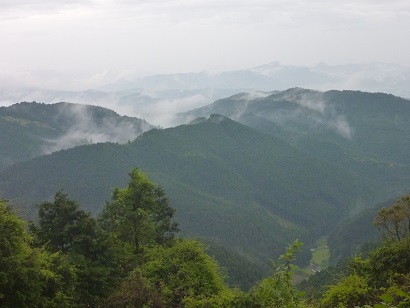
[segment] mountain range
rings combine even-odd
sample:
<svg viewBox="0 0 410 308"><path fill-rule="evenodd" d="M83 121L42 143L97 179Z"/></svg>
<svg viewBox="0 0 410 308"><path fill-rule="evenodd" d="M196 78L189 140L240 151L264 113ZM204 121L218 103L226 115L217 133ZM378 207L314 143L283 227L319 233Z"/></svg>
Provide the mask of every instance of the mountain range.
<svg viewBox="0 0 410 308"><path fill-rule="evenodd" d="M45 71L26 72L16 79L22 81L8 84L6 79L0 87L0 105L8 105L23 101L33 101L50 103L65 102L103 106L114 110L120 114L142 118L157 126L168 127L180 124L173 116L177 113L184 112L213 103L216 100L242 92L247 92L251 93L260 91L283 90L293 87L301 87L325 91L331 89L342 90L342 89L389 93L398 96L410 98L410 67L382 63L354 64L334 66L321 63L312 67L283 65L277 62L273 62L268 64L242 70L219 72L199 72L155 75L142 77L131 74L121 77L114 73L97 75L89 77L67 76L61 73ZM25 83L21 80L31 80ZM79 90L78 83L82 86Z"/></svg>
<svg viewBox="0 0 410 308"><path fill-rule="evenodd" d="M217 101L210 105L179 114L178 120L187 123L166 129L156 128L141 119L124 117L104 108L61 103L55 104L22 103L0 109L0 116L8 146L2 146L3 167L0 171L0 196L9 199L23 217L35 219L35 203L51 199L56 192L62 189L96 215L110 198L114 187L123 187L127 182L127 174L133 167L138 167L164 188L176 213L183 236L201 237L213 247L223 247L247 264L254 264L264 270L269 268L267 260L282 253L282 248L297 237L306 244L300 260L306 263L310 258L310 250L317 239L331 235L329 239L352 237L341 229L352 217L378 203L410 191L410 164L408 153L410 146L410 127L406 118L410 111L410 101L393 95L352 91L318 91L294 88L283 91L242 93ZM84 144L54 152L51 146L61 139L70 139L71 134ZM92 134L78 128L79 123L86 123ZM84 121L78 121L76 112L86 116ZM339 249L334 259L341 257Z"/></svg>
<svg viewBox="0 0 410 308"><path fill-rule="evenodd" d="M180 121L189 121L195 118L207 116L213 113L218 113L253 128L281 139L302 151L352 173L365 177L367 182L373 182L383 187L388 191L390 196L394 196L408 188L410 169L410 157L408 153L410 146L410 126L406 116L410 113L410 101L405 99L382 93L371 93L356 91L328 91L324 92L295 88L273 93L268 92L250 94L246 93L238 94L228 98L219 100L212 104L179 115Z"/></svg>
<svg viewBox="0 0 410 308"><path fill-rule="evenodd" d="M27 160L34 157L83 144L99 142L124 142L135 139L140 133L155 127L143 120L119 115L113 111L100 107L66 103L46 104L24 102L7 107L0 107L0 137L2 144L0 148L0 169L17 162Z"/></svg>

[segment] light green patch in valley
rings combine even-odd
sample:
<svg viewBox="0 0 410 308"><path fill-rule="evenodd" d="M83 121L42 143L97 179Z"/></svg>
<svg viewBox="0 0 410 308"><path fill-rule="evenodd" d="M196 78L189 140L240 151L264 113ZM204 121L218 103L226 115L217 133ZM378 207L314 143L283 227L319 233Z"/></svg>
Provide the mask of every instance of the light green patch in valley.
<svg viewBox="0 0 410 308"><path fill-rule="evenodd" d="M330 253L329 247L327 245L327 235L315 241L315 247L311 249L312 257L309 265L302 268L298 268L295 274L295 283L308 278L308 277L316 272L326 269L329 265L329 261Z"/></svg>
<svg viewBox="0 0 410 308"><path fill-rule="evenodd" d="M329 248L327 245L327 237L323 237L316 241L316 248L312 248L311 250L312 254L311 264L315 267L317 267L317 270L322 270L328 267L329 265L329 261L330 253Z"/></svg>

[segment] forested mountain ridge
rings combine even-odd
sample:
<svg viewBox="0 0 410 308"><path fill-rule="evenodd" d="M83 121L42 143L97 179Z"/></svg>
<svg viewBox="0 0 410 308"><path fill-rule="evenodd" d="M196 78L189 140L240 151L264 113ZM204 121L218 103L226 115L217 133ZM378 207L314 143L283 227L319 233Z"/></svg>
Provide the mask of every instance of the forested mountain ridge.
<svg viewBox="0 0 410 308"><path fill-rule="evenodd" d="M360 177L345 172L331 165L303 153L279 139L273 137L219 115L213 115L208 119L200 119L193 124L167 129L152 130L141 135L133 143L123 145L108 143L81 146L44 156L7 168L0 173L0 194L18 206L26 205L51 198L55 192L62 189L94 213L99 212L110 195L111 188L125 184L127 171L137 166L165 188L176 213L183 234L202 237L224 245L254 262L265 262L272 254L277 256L285 245L296 238L303 240L307 251L314 239L327 233L341 217L345 217L359 205L370 201L382 192L381 188L363 181ZM32 216L34 208L20 208L20 213ZM305 255L306 262L311 257Z"/></svg>
<svg viewBox="0 0 410 308"><path fill-rule="evenodd" d="M225 99L219 100L212 104L180 115L181 120L189 121L194 118L208 116L213 113L222 114L244 124L282 139L303 151L353 173L355 173L390 189L389 197L395 197L408 190L410 182L410 159L408 154L410 149L410 127L407 117L410 112L410 100L381 93L369 93L357 91L332 91L322 92L298 88L294 88L277 93L253 94L241 93Z"/></svg>
<svg viewBox="0 0 410 308"><path fill-rule="evenodd" d="M102 107L81 105L68 103L47 104L22 102L8 107L0 107L0 138L1 142L0 153L0 169L20 161L24 161L37 156L50 153L54 151L82 144L97 142L125 142L132 140L142 132L154 127L142 119L121 116L113 111Z"/></svg>
<svg viewBox="0 0 410 308"><path fill-rule="evenodd" d="M410 171L408 157L410 129L406 116L410 114L409 101L390 95L352 91L338 91L320 92L296 88L281 92L241 94L216 102L212 105L185 115L192 120L189 124L167 129L154 129L135 138L121 139L126 144L102 143L82 146L60 151L0 170L0 196L11 200L21 216L35 218L35 209L32 204L51 199L61 188L90 211L98 214L106 200L110 200L113 187L124 185L128 171L137 166L165 188L176 213L183 235L199 236L244 258L245 262L256 263L263 267L272 255L277 256L286 244L297 238L305 242L304 251L299 259L307 262L309 249L318 237L332 233L329 239L333 241L351 236L338 224L343 221L349 226L348 218L368 206L407 193L410 186ZM14 151L23 145L44 149L43 139L29 139L38 129L50 134L58 130L49 129L54 125L77 124L75 116L55 119L52 125L46 113L39 112L44 108L60 108L71 104L44 105L35 103L31 111L29 103L17 104L27 108L24 116L19 117L15 114L2 115L6 127L14 121L17 129L4 134ZM106 114L120 117L104 108L73 105L81 110L96 109L90 126L100 127ZM90 136L74 126L72 132L79 131L82 143L90 143ZM114 133L133 126L109 126ZM345 248L350 254L360 242L346 241L354 246ZM20 140L18 132L25 129L20 145L14 141ZM367 229L372 221L359 219L358 225L365 221ZM338 259L341 254L334 249L337 253L333 258ZM9 151L5 145L1 150Z"/></svg>

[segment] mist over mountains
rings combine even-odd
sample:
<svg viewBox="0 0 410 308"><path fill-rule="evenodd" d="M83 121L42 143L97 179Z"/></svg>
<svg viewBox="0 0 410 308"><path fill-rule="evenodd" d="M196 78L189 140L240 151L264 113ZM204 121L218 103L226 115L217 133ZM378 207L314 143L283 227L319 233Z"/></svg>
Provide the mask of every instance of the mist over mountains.
<svg viewBox="0 0 410 308"><path fill-rule="evenodd" d="M210 105L193 110L189 112L179 114L180 121L188 122L198 117L206 117L213 113L217 113L281 139L304 152L318 157L353 173L359 173L370 181L382 181L384 187L390 187L392 195L398 192L397 187L408 188L408 178L410 162L408 154L410 147L410 127L406 118L410 111L410 100L380 93L369 93L357 91L330 91L322 92L297 88L293 88L282 92L266 93L258 95L245 93L235 95L231 97L219 100Z"/></svg>
<svg viewBox="0 0 410 308"><path fill-rule="evenodd" d="M232 257L241 264L250 264L254 272L239 266L233 275L253 277L249 282L268 268L266 260L280 253L280 249L296 238L306 243L299 260L305 264L311 259L310 250L318 239L329 237L333 242L331 256L332 262L356 252L360 245L373 237L366 235L372 228L370 219L354 218L364 210L374 214L374 205L410 192L410 126L407 119L410 110L410 69L402 66L383 64L332 66L321 64L308 68L272 63L246 70L217 73L191 73L160 75L139 78L119 75L110 81L108 75L94 77L85 90L75 89L78 81L49 72L39 72L26 83L5 82L0 89L0 104L9 106L0 108L0 197L9 199L24 218L35 218L35 203L51 199L56 192L62 189L96 216L111 195L112 190L125 184L129 170L138 167L164 188L175 211L184 236L200 237L212 246L221 262L230 268ZM356 221L363 221L356 231L365 233L354 241L345 240L351 235L349 228ZM87 85L84 75L80 84Z"/></svg>
<svg viewBox="0 0 410 308"><path fill-rule="evenodd" d="M177 217L184 235L200 237L229 249L242 258L263 267L268 257L279 252L271 247L283 247L294 238L302 239L306 245L302 260L309 261L309 250L318 238L329 235L335 227L367 208L375 204L408 192L410 185L410 127L406 118L410 111L410 101L390 94L332 90L325 92L296 88L282 91L239 93L202 107L178 114L175 119L186 124L166 129L155 129L146 121L136 118L125 117L105 108L64 103L54 104L22 103L0 109L0 119L2 138L2 168L0 172L0 195L12 201L23 216L32 218L35 210L32 204L52 197L55 192L62 189L94 213L98 213L114 188L126 184L128 171L138 166L166 190L172 204L177 210ZM75 147L41 156L40 155L71 146ZM347 253L355 250L351 247L345 247Z"/></svg>
<svg viewBox="0 0 410 308"><path fill-rule="evenodd" d="M24 102L7 107L0 107L0 137L1 141L0 154L0 169L17 162L27 160L42 155L84 144L107 142L115 142L124 143L134 139L143 132L155 127L141 119L118 115L114 111L100 107L68 103L46 104Z"/></svg>
<svg viewBox="0 0 410 308"><path fill-rule="evenodd" d="M186 111L213 103L216 100L242 92L248 92L252 93L262 91L283 90L294 87L300 87L320 90L341 89L388 93L403 97L410 97L410 68L404 66L380 63L366 64L357 64L333 66L321 63L313 67L292 66L282 65L277 62L243 70L214 73L205 72L158 75L143 77L134 77L133 73L117 74L113 72L78 78L56 72L42 71L24 73L12 78L5 78L0 89L0 105L9 105L22 101L34 101L47 103L68 102L103 106L114 110L120 114L142 118L153 124L168 127L180 124L175 117L177 113ZM71 89L70 91L60 89Z"/></svg>
<svg viewBox="0 0 410 308"><path fill-rule="evenodd" d="M297 237L305 242L306 251L302 260L309 260L309 249L316 239L328 233L341 217L346 217L358 207L370 204L382 195L382 188L373 183L365 182L360 175L350 173L301 151L278 139L219 115L212 115L207 119L200 119L194 123L167 129L154 129L141 135L131 143L121 144L105 143L85 145L57 152L9 167L0 172L0 191L2 195L12 201L24 216L31 217L36 209L29 204L51 198L55 192L62 189L94 213L98 213L110 196L113 187L124 185L127 180L127 172L136 165L164 187L172 205L177 209L176 216L184 235L200 237L226 246L245 258L260 265L264 264L272 254L277 256L286 243Z"/></svg>

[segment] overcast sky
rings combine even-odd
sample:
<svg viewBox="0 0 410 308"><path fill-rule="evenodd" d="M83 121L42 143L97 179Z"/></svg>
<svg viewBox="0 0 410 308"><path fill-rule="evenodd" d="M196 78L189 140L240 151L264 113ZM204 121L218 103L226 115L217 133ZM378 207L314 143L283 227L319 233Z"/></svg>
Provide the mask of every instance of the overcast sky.
<svg viewBox="0 0 410 308"><path fill-rule="evenodd" d="M275 61L283 64L312 66L320 62L331 64L382 62L410 65L410 0L235 0L32 0L0 0L0 69L3 74L34 70L52 70L75 73L80 72L102 74L132 71L142 75L165 73L232 70L251 67Z"/></svg>

